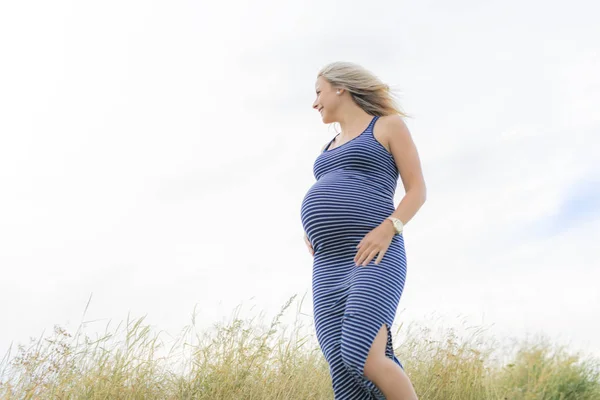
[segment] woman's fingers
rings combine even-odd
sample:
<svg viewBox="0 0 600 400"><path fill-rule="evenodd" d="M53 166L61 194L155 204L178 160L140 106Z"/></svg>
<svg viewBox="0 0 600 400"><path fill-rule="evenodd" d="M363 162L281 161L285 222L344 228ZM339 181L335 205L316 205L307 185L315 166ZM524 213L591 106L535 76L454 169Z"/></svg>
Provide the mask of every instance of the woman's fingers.
<svg viewBox="0 0 600 400"><path fill-rule="evenodd" d="M374 245L370 244L366 245L363 245L357 253L354 260L356 266L363 264L363 263L374 249Z"/></svg>
<svg viewBox="0 0 600 400"><path fill-rule="evenodd" d="M310 242L306 234L305 233L304 238L305 242L308 248L311 255L314 255L314 250L311 243Z"/></svg>
<svg viewBox="0 0 600 400"><path fill-rule="evenodd" d="M376 265L380 265L379 264L382 260L385 254L389 248L389 245L388 245L380 251L378 256L375 262Z"/></svg>
<svg viewBox="0 0 600 400"><path fill-rule="evenodd" d="M364 266L368 265L375 256L380 250L381 249L376 248L372 250L371 251L367 257L362 264L362 266Z"/></svg>
<svg viewBox="0 0 600 400"><path fill-rule="evenodd" d="M380 246L373 244L367 246L360 249L355 256L354 262L356 266L365 266L370 263L373 258L380 252L380 257L377 258L376 264L383 258L383 254L387 251L387 248L381 248Z"/></svg>

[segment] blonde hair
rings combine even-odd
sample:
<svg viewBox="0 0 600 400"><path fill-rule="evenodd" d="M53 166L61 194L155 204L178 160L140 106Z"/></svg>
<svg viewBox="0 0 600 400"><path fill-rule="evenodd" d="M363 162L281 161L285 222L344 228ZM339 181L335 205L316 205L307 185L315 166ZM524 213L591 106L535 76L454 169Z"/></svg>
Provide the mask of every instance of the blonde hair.
<svg viewBox="0 0 600 400"><path fill-rule="evenodd" d="M360 65L351 62L337 61L327 65L320 70L316 78L322 77L328 81L333 87L347 90L356 104L368 114L376 116L382 116L394 114L398 114L403 117L410 117L402 111L395 99L395 95L387 84L383 83L378 77Z"/></svg>

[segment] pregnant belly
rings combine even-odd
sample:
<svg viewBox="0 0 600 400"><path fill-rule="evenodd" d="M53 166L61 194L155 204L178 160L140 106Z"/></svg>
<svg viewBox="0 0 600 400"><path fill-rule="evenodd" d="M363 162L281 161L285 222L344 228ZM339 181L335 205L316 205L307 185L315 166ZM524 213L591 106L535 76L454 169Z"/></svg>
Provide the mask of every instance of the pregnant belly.
<svg viewBox="0 0 600 400"><path fill-rule="evenodd" d="M393 199L385 195L379 186L366 178L352 174L328 174L316 182L307 192L302 202L301 211L301 218L304 229L308 237L316 251L325 246L360 240L364 235L377 226L394 211Z"/></svg>

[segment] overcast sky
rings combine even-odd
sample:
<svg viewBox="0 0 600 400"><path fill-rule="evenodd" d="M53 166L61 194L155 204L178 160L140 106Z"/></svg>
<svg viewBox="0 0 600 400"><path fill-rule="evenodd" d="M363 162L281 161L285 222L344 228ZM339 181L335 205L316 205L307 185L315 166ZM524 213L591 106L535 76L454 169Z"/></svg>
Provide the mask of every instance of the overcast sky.
<svg viewBox="0 0 600 400"><path fill-rule="evenodd" d="M424 320L435 314L451 325L466 317L473 324L492 324L496 334L519 337L538 331L600 355L600 33L598 2L518 1L374 1L221 2L217 1L2 2L0 15L0 356L12 342L23 343L57 324L76 328L90 296L89 329L103 331L108 321L147 315L146 323L175 334L190 321L195 306L200 325L228 318L240 303L250 316L260 309L272 316L293 294L308 295L302 308L309 316L312 258L305 247L300 219L301 200L314 181L312 165L320 150L335 134L334 126L325 126L312 106L317 70L333 60L353 61L365 66L398 91L402 108L413 117L406 120L419 151L428 190L428 201L405 229L408 275L395 324ZM404 193L399 181L396 205Z"/></svg>

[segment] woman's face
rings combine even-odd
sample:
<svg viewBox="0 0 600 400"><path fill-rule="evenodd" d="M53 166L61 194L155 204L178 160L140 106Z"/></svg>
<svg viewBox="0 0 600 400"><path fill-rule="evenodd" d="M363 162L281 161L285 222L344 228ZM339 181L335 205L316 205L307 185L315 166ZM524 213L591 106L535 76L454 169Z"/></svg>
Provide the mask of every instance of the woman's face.
<svg viewBox="0 0 600 400"><path fill-rule="evenodd" d="M341 97L336 94L336 89L332 87L328 81L322 77L318 77L315 87L316 95L317 96L313 104L313 108L320 112L323 123L330 123L335 122L335 110L336 110Z"/></svg>

